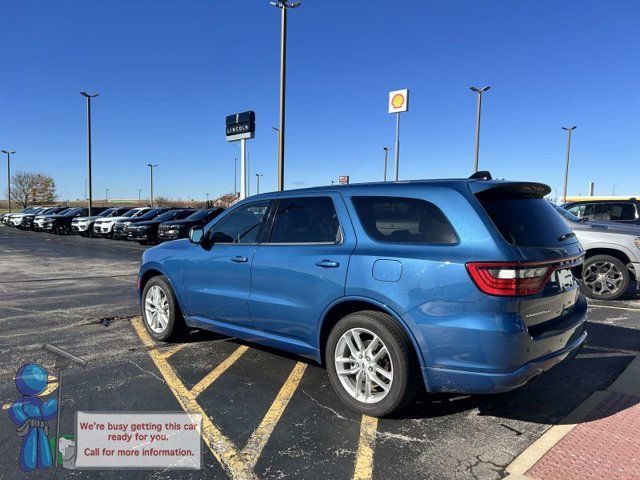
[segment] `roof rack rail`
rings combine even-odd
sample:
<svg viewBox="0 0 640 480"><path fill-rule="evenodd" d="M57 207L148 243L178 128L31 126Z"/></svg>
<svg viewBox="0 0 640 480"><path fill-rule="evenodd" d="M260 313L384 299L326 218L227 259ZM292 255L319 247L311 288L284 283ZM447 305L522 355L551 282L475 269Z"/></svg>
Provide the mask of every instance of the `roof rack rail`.
<svg viewBox="0 0 640 480"><path fill-rule="evenodd" d="M490 172L488 171L478 171L476 172L467 178L471 179L486 180L491 180L492 176Z"/></svg>

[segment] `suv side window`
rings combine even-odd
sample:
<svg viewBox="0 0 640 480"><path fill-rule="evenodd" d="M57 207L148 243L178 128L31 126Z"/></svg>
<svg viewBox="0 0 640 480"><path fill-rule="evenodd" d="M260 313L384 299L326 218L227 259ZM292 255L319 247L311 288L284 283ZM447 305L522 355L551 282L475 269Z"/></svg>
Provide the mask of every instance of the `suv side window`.
<svg viewBox="0 0 640 480"><path fill-rule="evenodd" d="M373 239L381 242L390 243L445 244L455 244L459 240L448 220L439 208L430 202L413 198L360 196L362 197L351 197L358 216L367 234Z"/></svg>
<svg viewBox="0 0 640 480"><path fill-rule="evenodd" d="M581 218L591 218L594 214L595 208L595 204L591 203L587 204L581 204L575 205L568 209L569 212Z"/></svg>
<svg viewBox="0 0 640 480"><path fill-rule="evenodd" d="M330 197L305 197L301 198L288 198L280 200L275 216L274 222L270 237L269 243L339 243L341 239L339 220L333 201Z"/></svg>
<svg viewBox="0 0 640 480"><path fill-rule="evenodd" d="M268 208L269 201L262 201L245 205L236 209L218 223L213 225L208 233L216 243L237 243L241 244L256 243L259 231Z"/></svg>
<svg viewBox="0 0 640 480"><path fill-rule="evenodd" d="M609 208L610 216L611 221L631 221L636 219L636 213L634 205L631 203L612 203L605 205Z"/></svg>

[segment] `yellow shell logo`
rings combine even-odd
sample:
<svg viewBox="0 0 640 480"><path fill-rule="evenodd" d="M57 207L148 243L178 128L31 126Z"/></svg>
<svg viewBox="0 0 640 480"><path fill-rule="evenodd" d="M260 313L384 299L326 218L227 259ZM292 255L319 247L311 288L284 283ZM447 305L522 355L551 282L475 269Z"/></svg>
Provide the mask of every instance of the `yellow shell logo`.
<svg viewBox="0 0 640 480"><path fill-rule="evenodd" d="M402 107L405 101L404 96L401 94L396 94L392 97L391 102L391 106L392 104L393 108L398 109Z"/></svg>

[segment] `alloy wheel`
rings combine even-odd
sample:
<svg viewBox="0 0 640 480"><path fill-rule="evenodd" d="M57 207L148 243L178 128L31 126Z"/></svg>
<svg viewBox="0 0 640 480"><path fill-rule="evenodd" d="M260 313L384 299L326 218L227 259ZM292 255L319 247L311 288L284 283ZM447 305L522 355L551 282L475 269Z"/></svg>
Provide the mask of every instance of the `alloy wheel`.
<svg viewBox="0 0 640 480"><path fill-rule="evenodd" d="M624 281L624 275L615 264L607 261L599 261L591 264L586 267L583 276L583 280L586 286L596 295L613 295L618 294Z"/></svg>
<svg viewBox="0 0 640 480"><path fill-rule="evenodd" d="M393 381L393 364L387 347L377 335L369 330L362 328L352 328L344 333L340 338L337 343L334 355L334 361L337 375L343 387L351 397L361 402L370 404L378 402L385 398L391 388Z"/></svg>
<svg viewBox="0 0 640 480"><path fill-rule="evenodd" d="M154 332L159 334L164 332L169 322L169 304L167 295L162 288L157 285L153 285L147 292L145 298L145 319L150 329Z"/></svg>

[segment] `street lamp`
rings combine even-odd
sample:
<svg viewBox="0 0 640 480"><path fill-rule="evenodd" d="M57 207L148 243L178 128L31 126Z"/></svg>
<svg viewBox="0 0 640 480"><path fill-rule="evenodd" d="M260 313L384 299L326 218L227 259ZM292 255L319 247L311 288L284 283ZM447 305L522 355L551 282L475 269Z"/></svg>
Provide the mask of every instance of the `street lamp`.
<svg viewBox="0 0 640 480"><path fill-rule="evenodd" d="M260 174L256 173L256 179L257 183L256 190L257 190L256 194L260 194L260 177L264 176L264 174Z"/></svg>
<svg viewBox="0 0 640 480"><path fill-rule="evenodd" d="M578 126L572 126L570 127L562 127L563 130L567 131L567 141L566 160L563 195L563 200L566 204L567 200L567 189L569 169L569 165L571 144L571 140L572 132Z"/></svg>
<svg viewBox="0 0 640 480"><path fill-rule="evenodd" d="M148 165L150 168L150 207L153 207L153 199L154 201L153 193L154 191L153 186L154 188L153 179L153 169L159 165L157 164L153 164L149 163Z"/></svg>
<svg viewBox="0 0 640 480"><path fill-rule="evenodd" d="M388 153L390 149L389 147L383 147L384 153L384 172L383 181L386 182L387 180L387 169L388 157Z"/></svg>
<svg viewBox="0 0 640 480"><path fill-rule="evenodd" d="M138 204L141 204L141 196L142 188L139 188L139 192L137 193L139 193L138 198Z"/></svg>
<svg viewBox="0 0 640 480"><path fill-rule="evenodd" d="M105 197L105 203L109 204L108 203L109 199L108 194L109 194L109 190L107 187Z"/></svg>
<svg viewBox="0 0 640 480"><path fill-rule="evenodd" d="M286 82L286 47L287 25L287 10L299 7L301 3L297 2L291 3L286 0L278 0L270 2L270 4L281 9L281 47L280 58L281 62L280 77L280 97L279 120L278 155L278 191L284 190L284 151L285 129L285 104Z"/></svg>
<svg viewBox="0 0 640 480"><path fill-rule="evenodd" d="M8 204L8 208L10 214L11 212L11 172L10 167L11 155L16 153L15 151L9 150L2 150L2 153L5 153L7 156L7 180Z"/></svg>
<svg viewBox="0 0 640 480"><path fill-rule="evenodd" d="M471 85L470 89L477 93L477 108L476 125L475 148L474 173L478 171L479 161L479 155L480 133L481 116L482 98L482 94L487 91L492 87L486 86L481 88L477 88Z"/></svg>
<svg viewBox="0 0 640 480"><path fill-rule="evenodd" d="M87 110L87 121L88 143L88 216L92 216L92 148L91 125L91 99L99 96L99 93L93 94L89 94L83 91L79 93L86 98Z"/></svg>

